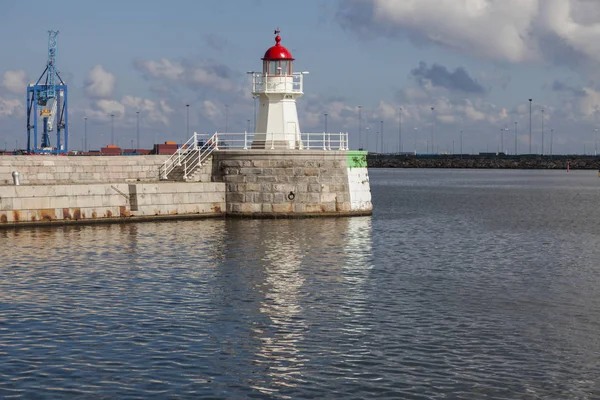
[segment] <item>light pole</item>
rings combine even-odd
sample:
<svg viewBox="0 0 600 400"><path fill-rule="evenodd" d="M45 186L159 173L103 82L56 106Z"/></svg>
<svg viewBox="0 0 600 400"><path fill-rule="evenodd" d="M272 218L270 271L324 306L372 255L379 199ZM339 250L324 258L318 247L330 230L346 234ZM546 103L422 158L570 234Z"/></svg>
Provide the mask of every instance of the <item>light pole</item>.
<svg viewBox="0 0 600 400"><path fill-rule="evenodd" d="M594 134L595 138L595 150L594 155L597 156L597 151L598 137L598 133L599 129L597 128L594 129L595 135Z"/></svg>
<svg viewBox="0 0 600 400"><path fill-rule="evenodd" d="M364 129L366 129L366 150L368 154L369 148L369 133L370 127L368 126Z"/></svg>
<svg viewBox="0 0 600 400"><path fill-rule="evenodd" d="M381 153L384 153L384 146L383 142L384 138L383 129L383 120L380 121L381 129Z"/></svg>
<svg viewBox="0 0 600 400"><path fill-rule="evenodd" d="M225 108L225 133L228 133L228 106L226 103Z"/></svg>
<svg viewBox="0 0 600 400"><path fill-rule="evenodd" d="M530 108L529 131L529 154L532 154L532 100L530 97L529 102Z"/></svg>
<svg viewBox="0 0 600 400"><path fill-rule="evenodd" d="M256 105L258 96L253 96L254 102L254 134L256 131Z"/></svg>
<svg viewBox="0 0 600 400"><path fill-rule="evenodd" d="M325 129L325 133L329 132L328 131L327 123L328 121L328 115L326 112L324 115Z"/></svg>
<svg viewBox="0 0 600 400"><path fill-rule="evenodd" d="M362 149L362 137L361 130L362 118L361 111L362 107L360 104L358 107L358 120L359 146L359 150Z"/></svg>
<svg viewBox="0 0 600 400"><path fill-rule="evenodd" d="M432 118L431 133L432 153L434 153L434 128L435 124L434 113L434 107L431 107L432 114Z"/></svg>
<svg viewBox="0 0 600 400"><path fill-rule="evenodd" d="M542 126L541 124L542 131L542 135L541 150L541 154L543 157L544 153L544 121L545 111L542 107L542 122L541 120Z"/></svg>
<svg viewBox="0 0 600 400"><path fill-rule="evenodd" d="M518 123L516 120L514 123L515 127L514 132L515 132L514 141L514 154L516 157L517 153L517 139Z"/></svg>
<svg viewBox="0 0 600 400"><path fill-rule="evenodd" d="M140 112L138 111L136 111L136 144L138 149L140 148L140 144L139 127L139 118Z"/></svg>
<svg viewBox="0 0 600 400"><path fill-rule="evenodd" d="M551 129L551 134L550 151L550 156L554 155L553 154L553 133L554 129Z"/></svg>
<svg viewBox="0 0 600 400"><path fill-rule="evenodd" d="M111 114L111 144L115 144L114 137L114 114Z"/></svg>
<svg viewBox="0 0 600 400"><path fill-rule="evenodd" d="M185 143L190 138L189 129L189 104L186 104L186 136L184 142Z"/></svg>
<svg viewBox="0 0 600 400"><path fill-rule="evenodd" d="M462 160L463 148L463 130L461 130L460 133L460 157Z"/></svg>
<svg viewBox="0 0 600 400"><path fill-rule="evenodd" d="M247 133L250 132L250 119L247 119Z"/></svg>
<svg viewBox="0 0 600 400"><path fill-rule="evenodd" d="M403 110L401 106L399 109L399 136L398 153L401 153L403 149L402 148L402 112Z"/></svg>
<svg viewBox="0 0 600 400"><path fill-rule="evenodd" d="M417 131L419 128L418 129L415 125L415 127L413 127L413 130L415 142L415 157L417 154Z"/></svg>
<svg viewBox="0 0 600 400"><path fill-rule="evenodd" d="M84 151L87 151L87 117L84 117Z"/></svg>

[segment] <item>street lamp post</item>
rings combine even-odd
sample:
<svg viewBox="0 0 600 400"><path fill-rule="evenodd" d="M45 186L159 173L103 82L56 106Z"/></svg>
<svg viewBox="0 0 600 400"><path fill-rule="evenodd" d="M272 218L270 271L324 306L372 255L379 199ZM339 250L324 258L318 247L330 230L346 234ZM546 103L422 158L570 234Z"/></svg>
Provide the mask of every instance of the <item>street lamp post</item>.
<svg viewBox="0 0 600 400"><path fill-rule="evenodd" d="M258 96L253 96L254 102L254 134L256 131L256 105Z"/></svg>
<svg viewBox="0 0 600 400"><path fill-rule="evenodd" d="M226 103L225 108L225 133L228 133L228 106Z"/></svg>
<svg viewBox="0 0 600 400"><path fill-rule="evenodd" d="M186 136L184 142L185 143L190 138L189 129L189 104L186 104Z"/></svg>
<svg viewBox="0 0 600 400"><path fill-rule="evenodd" d="M328 115L326 112L324 115L324 123L325 133L328 133L328 128L327 124L328 120Z"/></svg>
<svg viewBox="0 0 600 400"><path fill-rule="evenodd" d="M402 112L403 110L400 106L399 111L399 136L398 153L401 153L403 149L402 148Z"/></svg>
<svg viewBox="0 0 600 400"><path fill-rule="evenodd" d="M598 138L598 133L599 129L597 128L594 129L595 135L594 134L595 138L595 150L594 155L597 156L597 152Z"/></svg>
<svg viewBox="0 0 600 400"><path fill-rule="evenodd" d="M114 137L114 114L111 114L111 144L115 144Z"/></svg>
<svg viewBox="0 0 600 400"><path fill-rule="evenodd" d="M84 151L87 151L87 117L85 117L84 120Z"/></svg>
<svg viewBox="0 0 600 400"><path fill-rule="evenodd" d="M417 133L418 129L417 127L413 127L414 139L414 153L416 156L417 152Z"/></svg>
<svg viewBox="0 0 600 400"><path fill-rule="evenodd" d="M461 130L460 133L460 159L462 159L463 151L463 130Z"/></svg>
<svg viewBox="0 0 600 400"><path fill-rule="evenodd" d="M361 131L362 117L361 111L362 107L360 104L358 107L358 123L359 145L359 149L362 149L362 135Z"/></svg>
<svg viewBox="0 0 600 400"><path fill-rule="evenodd" d="M516 120L514 123L515 127L514 132L515 132L514 141L514 155L517 155L517 139L518 123Z"/></svg>
<svg viewBox="0 0 600 400"><path fill-rule="evenodd" d="M370 127L368 126L364 129L366 129L366 150L368 154L369 148L369 133Z"/></svg>
<svg viewBox="0 0 600 400"><path fill-rule="evenodd" d="M434 128L435 124L434 111L434 107L431 107L432 115L431 135L431 139L432 147L431 145L432 153L434 153Z"/></svg>
<svg viewBox="0 0 600 400"><path fill-rule="evenodd" d="M553 133L554 129L551 129L551 134L550 151L550 156L554 155L553 154Z"/></svg>
<svg viewBox="0 0 600 400"><path fill-rule="evenodd" d="M530 107L529 130L529 154L532 154L532 100L530 97L529 102Z"/></svg>
<svg viewBox="0 0 600 400"><path fill-rule="evenodd" d="M384 146L383 139L384 141L383 126L383 120L380 121L381 127L381 153L384 153Z"/></svg>
<svg viewBox="0 0 600 400"><path fill-rule="evenodd" d="M139 128L139 118L140 112L138 111L136 111L136 142L138 150L140 147L140 143Z"/></svg>
<svg viewBox="0 0 600 400"><path fill-rule="evenodd" d="M247 119L247 133L250 132L250 119Z"/></svg>
<svg viewBox="0 0 600 400"><path fill-rule="evenodd" d="M542 112L541 129L542 134L541 147L541 154L543 157L544 153L544 116L545 110L543 109L540 111Z"/></svg>

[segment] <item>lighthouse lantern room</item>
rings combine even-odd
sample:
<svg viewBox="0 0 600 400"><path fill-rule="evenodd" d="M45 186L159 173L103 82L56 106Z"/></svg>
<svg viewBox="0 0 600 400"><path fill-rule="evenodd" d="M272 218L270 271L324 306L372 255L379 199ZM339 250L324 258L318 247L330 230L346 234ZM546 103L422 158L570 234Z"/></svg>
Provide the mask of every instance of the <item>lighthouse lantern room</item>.
<svg viewBox="0 0 600 400"><path fill-rule="evenodd" d="M258 115L252 148L261 149L297 149L302 148L301 136L296 105L296 99L303 95L303 76L309 72L294 72L294 59L288 49L281 45L280 31L275 29L275 45L266 51L263 58L263 72L249 72L252 76L253 96L258 99L259 105Z"/></svg>

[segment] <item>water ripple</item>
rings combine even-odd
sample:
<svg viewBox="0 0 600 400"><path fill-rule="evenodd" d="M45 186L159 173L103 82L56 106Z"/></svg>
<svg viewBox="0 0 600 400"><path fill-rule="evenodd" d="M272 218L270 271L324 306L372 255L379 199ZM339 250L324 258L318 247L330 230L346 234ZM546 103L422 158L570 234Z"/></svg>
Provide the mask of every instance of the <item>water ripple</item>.
<svg viewBox="0 0 600 400"><path fill-rule="evenodd" d="M565 175L531 172L382 171L370 174L376 211L373 217L314 220L275 220L195 221L0 231L0 336L0 398L121 398L260 398L547 399L600 399L598 356L600 352L600 274L596 265L600 255L596 181L584 174Z"/></svg>

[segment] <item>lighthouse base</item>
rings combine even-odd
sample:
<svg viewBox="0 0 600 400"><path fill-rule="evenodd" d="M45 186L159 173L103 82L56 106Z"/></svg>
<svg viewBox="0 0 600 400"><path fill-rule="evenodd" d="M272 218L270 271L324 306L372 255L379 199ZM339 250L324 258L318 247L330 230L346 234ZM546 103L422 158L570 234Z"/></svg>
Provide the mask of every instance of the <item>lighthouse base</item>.
<svg viewBox="0 0 600 400"><path fill-rule="evenodd" d="M366 152L358 151L286 150L273 150L219 151L213 153L213 181L226 183L226 215L234 217L278 218L334 216L370 215L372 211L371 195L366 160Z"/></svg>

